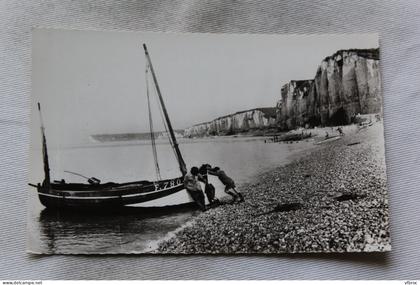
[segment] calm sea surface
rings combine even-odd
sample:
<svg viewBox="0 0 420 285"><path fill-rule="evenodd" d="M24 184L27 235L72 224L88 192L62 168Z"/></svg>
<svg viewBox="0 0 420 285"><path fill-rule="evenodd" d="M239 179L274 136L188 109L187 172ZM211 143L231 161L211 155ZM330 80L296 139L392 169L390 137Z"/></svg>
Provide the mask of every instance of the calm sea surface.
<svg viewBox="0 0 420 285"><path fill-rule="evenodd" d="M31 187L29 197L29 217L28 226L29 232L28 247L32 252L53 253L114 253L145 252L153 248L157 242L189 221L194 216L200 214L196 211L185 210L174 213L164 213L145 216L137 213L106 214L88 214L73 213L59 214L46 211L39 201L35 190ZM153 181L156 177L151 147L146 141L131 142L92 143L85 145L57 149L51 146L49 150L52 179L64 179L68 182L85 182L85 179L63 172L67 170L77 172L89 177L94 176L104 181L125 182L147 179ZM188 167L205 163L220 167L240 185L251 181L259 174L289 161L291 156L314 146L312 142L302 142L290 144L264 143L264 138L258 137L221 137L215 138L180 140L180 147ZM170 146L163 141L158 143L157 148L162 178L173 178L180 174L175 157ZM31 154L31 167L30 182L37 183L43 181L41 149L32 149Z"/></svg>

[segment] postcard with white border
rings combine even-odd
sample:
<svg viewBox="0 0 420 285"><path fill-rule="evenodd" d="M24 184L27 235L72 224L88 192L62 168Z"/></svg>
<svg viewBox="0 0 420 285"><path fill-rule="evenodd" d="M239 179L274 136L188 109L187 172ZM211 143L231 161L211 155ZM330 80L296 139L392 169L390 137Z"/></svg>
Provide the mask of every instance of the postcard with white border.
<svg viewBox="0 0 420 285"><path fill-rule="evenodd" d="M377 34L310 35L188 34L88 31L53 29L35 29L33 33L32 74L32 98L28 225L28 252L43 254L264 254L326 252L365 252L390 250L389 221L384 143L379 42Z"/></svg>

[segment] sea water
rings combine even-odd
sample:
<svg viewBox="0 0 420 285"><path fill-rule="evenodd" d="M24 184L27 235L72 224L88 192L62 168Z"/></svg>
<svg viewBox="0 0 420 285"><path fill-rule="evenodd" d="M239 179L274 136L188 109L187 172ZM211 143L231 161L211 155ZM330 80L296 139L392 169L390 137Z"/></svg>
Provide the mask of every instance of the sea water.
<svg viewBox="0 0 420 285"><path fill-rule="evenodd" d="M127 213L116 214L112 213L90 214L76 213L53 213L46 211L40 203L35 188L30 188L29 193L29 215L28 228L29 232L28 247L31 252L46 253L131 253L149 252L158 241L187 223L200 212L189 209L173 212L164 212L151 214ZM51 179L63 179L67 182L87 182L84 178L65 172L66 170L76 172L89 177L94 176L104 182L127 182L139 180L157 180L156 169L149 141L127 141L125 142L93 142L81 145L56 148L53 146L49 148ZM260 174L287 163L295 155L314 146L312 141L288 144L284 143L265 143L263 137L216 137L197 139L180 139L180 148L188 167L199 166L204 163L219 167L235 180L239 190L241 185L251 182ZM180 173L171 145L162 140L158 140L157 147L159 167L162 179L178 177ZM31 164L30 183L42 182L43 174L41 150L34 148L31 152Z"/></svg>

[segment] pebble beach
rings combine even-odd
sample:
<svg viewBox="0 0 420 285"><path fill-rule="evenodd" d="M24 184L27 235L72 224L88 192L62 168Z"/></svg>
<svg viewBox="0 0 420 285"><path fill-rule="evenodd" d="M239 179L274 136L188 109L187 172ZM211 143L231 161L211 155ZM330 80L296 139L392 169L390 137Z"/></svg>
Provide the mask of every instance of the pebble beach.
<svg viewBox="0 0 420 285"><path fill-rule="evenodd" d="M244 203L224 204L200 214L188 225L179 230L170 238L161 242L153 253L188 254L232 254L255 253L330 252L390 251L390 242L385 160L383 140L383 124L378 122L360 130L356 127L345 132L345 136L339 139L323 143L301 155L287 165L273 169L255 178L252 183L238 185L238 190L242 192L246 199ZM288 205L298 205L287 210L280 210Z"/></svg>

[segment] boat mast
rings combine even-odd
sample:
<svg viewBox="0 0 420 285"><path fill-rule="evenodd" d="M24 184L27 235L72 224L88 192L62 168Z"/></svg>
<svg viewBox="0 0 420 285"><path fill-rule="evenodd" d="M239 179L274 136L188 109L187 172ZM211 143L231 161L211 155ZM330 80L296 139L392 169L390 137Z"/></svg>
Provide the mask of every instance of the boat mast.
<svg viewBox="0 0 420 285"><path fill-rule="evenodd" d="M44 172L44 176L45 174L43 185L45 186L49 186L50 184L50 172L48 155L47 148L46 138L45 133L45 129L42 116L40 103L38 101L38 108L40 119L41 126L42 142L42 152L43 156Z"/></svg>
<svg viewBox="0 0 420 285"><path fill-rule="evenodd" d="M164 103L158 83L149 54L147 48L145 44L143 44L144 52L145 50L145 55L147 59L156 89L159 99L165 118L167 124L171 139L173 143L175 151L180 168L182 174L184 175L187 173L187 169L179 148L173 129Z"/></svg>

